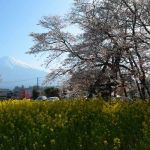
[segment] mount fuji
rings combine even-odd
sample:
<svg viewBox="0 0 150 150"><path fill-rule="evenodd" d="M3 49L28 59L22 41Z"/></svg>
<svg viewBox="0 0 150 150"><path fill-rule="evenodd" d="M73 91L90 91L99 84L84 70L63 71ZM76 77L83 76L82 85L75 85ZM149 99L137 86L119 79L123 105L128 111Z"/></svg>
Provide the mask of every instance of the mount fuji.
<svg viewBox="0 0 150 150"><path fill-rule="evenodd" d="M0 84L0 88L7 88L11 89L15 87L16 86L20 86L24 85L25 87L32 86L36 85L37 83L37 78L39 78L39 84L40 86L46 76L47 72L45 71L43 71L34 67L31 66L33 65L30 65L22 61L21 61L9 56L5 56L0 58L0 77L1 79Z"/></svg>

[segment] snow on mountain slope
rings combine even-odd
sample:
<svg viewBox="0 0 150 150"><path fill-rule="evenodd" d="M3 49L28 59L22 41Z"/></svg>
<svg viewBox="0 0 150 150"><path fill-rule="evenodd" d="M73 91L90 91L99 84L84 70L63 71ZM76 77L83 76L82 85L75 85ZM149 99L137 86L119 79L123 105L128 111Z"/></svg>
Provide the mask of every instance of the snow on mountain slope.
<svg viewBox="0 0 150 150"><path fill-rule="evenodd" d="M16 66L26 68L31 69L33 68L29 65L21 61L14 58L15 57L6 56L1 58L0 59L0 66L4 66L8 68L12 69Z"/></svg>
<svg viewBox="0 0 150 150"><path fill-rule="evenodd" d="M33 66L26 63L16 59L12 57L7 56L5 57L0 58L0 73L2 80L0 83L0 88L11 88L11 89L15 87L16 86L20 86L24 85L25 87L32 86L37 84L37 76L39 79L39 85L41 85L47 74L47 72L41 70L34 67L31 67ZM52 84L52 86L56 86L54 85L58 84L54 81Z"/></svg>

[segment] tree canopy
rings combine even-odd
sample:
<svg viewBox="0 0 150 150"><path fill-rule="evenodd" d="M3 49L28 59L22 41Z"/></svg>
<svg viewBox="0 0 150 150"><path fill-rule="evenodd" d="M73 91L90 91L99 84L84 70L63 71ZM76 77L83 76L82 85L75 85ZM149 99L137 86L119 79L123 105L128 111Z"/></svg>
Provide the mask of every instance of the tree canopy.
<svg viewBox="0 0 150 150"><path fill-rule="evenodd" d="M47 53L47 65L52 61L61 56L67 54L62 67L49 74L49 78L67 73L71 74L71 79L75 81L75 85L79 87L85 85L84 88L91 96L95 93L107 93L104 95L116 96L119 88L123 89L122 90L121 94L127 97L132 89L134 88L139 97L143 99L150 96L150 91L147 85L147 78L150 72L150 0L78 0L74 0L74 5L69 14L65 17L57 16L49 16L43 17L39 24L48 31L44 33L31 33L35 43L31 49L27 52L30 54ZM80 34L75 35L67 31L67 26L71 25L75 25L79 27ZM82 79L77 78L80 76Z"/></svg>

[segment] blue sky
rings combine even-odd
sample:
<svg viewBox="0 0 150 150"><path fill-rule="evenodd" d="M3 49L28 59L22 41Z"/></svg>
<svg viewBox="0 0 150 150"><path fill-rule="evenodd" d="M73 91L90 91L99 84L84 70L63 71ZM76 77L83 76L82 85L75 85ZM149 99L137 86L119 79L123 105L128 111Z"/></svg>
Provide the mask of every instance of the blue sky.
<svg viewBox="0 0 150 150"><path fill-rule="evenodd" d="M39 58L35 58L33 55L29 55L25 54L33 44L32 39L29 35L32 32L40 32L41 28L40 26L37 26L38 22L42 17L42 16L53 15L62 15L67 13L70 9L72 5L73 0L0 0L0 21L1 19L0 28L1 32L0 37L0 47L1 55L0 57L7 56L12 56L16 58L24 61L30 64L36 65L36 64L40 65L41 63Z"/></svg>

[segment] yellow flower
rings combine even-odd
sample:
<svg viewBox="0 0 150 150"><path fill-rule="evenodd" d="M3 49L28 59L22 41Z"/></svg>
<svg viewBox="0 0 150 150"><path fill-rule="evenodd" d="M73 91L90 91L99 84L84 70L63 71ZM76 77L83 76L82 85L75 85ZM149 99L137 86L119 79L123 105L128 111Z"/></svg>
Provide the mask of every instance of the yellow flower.
<svg viewBox="0 0 150 150"><path fill-rule="evenodd" d="M50 128L50 131L53 132L55 130L52 128Z"/></svg>
<svg viewBox="0 0 150 150"><path fill-rule="evenodd" d="M107 145L108 143L108 141L106 140L104 140L104 145Z"/></svg>
<svg viewBox="0 0 150 150"><path fill-rule="evenodd" d="M55 139L51 139L53 140L50 140L50 142L53 146L56 142Z"/></svg>

